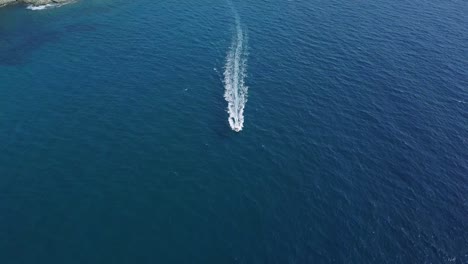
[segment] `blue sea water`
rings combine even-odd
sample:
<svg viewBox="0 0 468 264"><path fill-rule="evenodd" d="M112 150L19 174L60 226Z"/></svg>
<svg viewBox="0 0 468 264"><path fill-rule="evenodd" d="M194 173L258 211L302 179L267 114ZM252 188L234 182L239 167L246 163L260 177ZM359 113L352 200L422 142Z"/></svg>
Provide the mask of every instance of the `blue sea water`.
<svg viewBox="0 0 468 264"><path fill-rule="evenodd" d="M379 263L468 263L468 1L459 0L379 0L371 1L315 0L223 1L201 0L83 0L57 8L33 11L19 5L0 9L0 264L39 263ZM223 73L239 27L245 35L245 84L248 88L243 130L235 133L229 126Z"/></svg>

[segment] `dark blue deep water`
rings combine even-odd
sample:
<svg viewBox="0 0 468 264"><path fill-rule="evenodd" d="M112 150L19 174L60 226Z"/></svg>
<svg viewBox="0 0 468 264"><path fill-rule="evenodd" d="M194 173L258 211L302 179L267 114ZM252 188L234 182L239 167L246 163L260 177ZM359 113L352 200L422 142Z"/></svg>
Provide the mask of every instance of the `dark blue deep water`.
<svg viewBox="0 0 468 264"><path fill-rule="evenodd" d="M24 5L0 8L0 264L157 263L468 263L468 2L464 0L267 0L236 0L231 4L218 0L81 0L74 4L38 11L27 10ZM236 30L235 11L246 35L248 101L245 108L244 128L239 134L231 130L228 122L227 103L224 98L223 70Z"/></svg>

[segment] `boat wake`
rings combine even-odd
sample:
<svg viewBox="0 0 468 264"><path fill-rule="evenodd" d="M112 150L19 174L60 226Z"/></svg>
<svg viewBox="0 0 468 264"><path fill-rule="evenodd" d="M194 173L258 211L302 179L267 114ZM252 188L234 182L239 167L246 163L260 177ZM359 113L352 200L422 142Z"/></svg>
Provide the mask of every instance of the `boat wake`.
<svg viewBox="0 0 468 264"><path fill-rule="evenodd" d="M228 121L232 130L238 132L242 130L244 121L244 110L247 99L248 88L244 81L246 76L248 51L247 48L247 35L244 31L241 24L240 19L235 11L235 19L236 31L233 38L231 47L227 55L224 73L224 80L225 92L224 97L228 104L227 111L229 115Z"/></svg>

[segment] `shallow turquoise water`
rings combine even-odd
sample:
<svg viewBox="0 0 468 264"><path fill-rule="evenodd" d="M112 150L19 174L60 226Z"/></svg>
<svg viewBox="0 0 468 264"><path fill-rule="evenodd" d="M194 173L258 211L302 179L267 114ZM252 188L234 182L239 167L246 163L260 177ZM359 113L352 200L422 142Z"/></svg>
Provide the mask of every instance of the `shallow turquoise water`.
<svg viewBox="0 0 468 264"><path fill-rule="evenodd" d="M29 11L23 5L0 9L0 263L468 263L468 154L467 149L468 127L468 5L466 1L324 1L236 1L232 3L248 36L247 84L249 88L243 132L233 132L228 124L227 103L224 99L223 68L236 30L233 12L226 1L161 1L84 1L44 11Z"/></svg>

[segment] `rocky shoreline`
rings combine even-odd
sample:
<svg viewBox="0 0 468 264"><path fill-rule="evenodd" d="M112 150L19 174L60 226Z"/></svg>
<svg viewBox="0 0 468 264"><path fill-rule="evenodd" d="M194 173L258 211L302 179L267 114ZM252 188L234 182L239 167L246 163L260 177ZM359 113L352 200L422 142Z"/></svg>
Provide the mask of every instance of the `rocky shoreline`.
<svg viewBox="0 0 468 264"><path fill-rule="evenodd" d="M12 4L20 3L33 5L37 6L49 4L60 4L65 3L71 1L69 0L0 0L0 7L7 5Z"/></svg>

